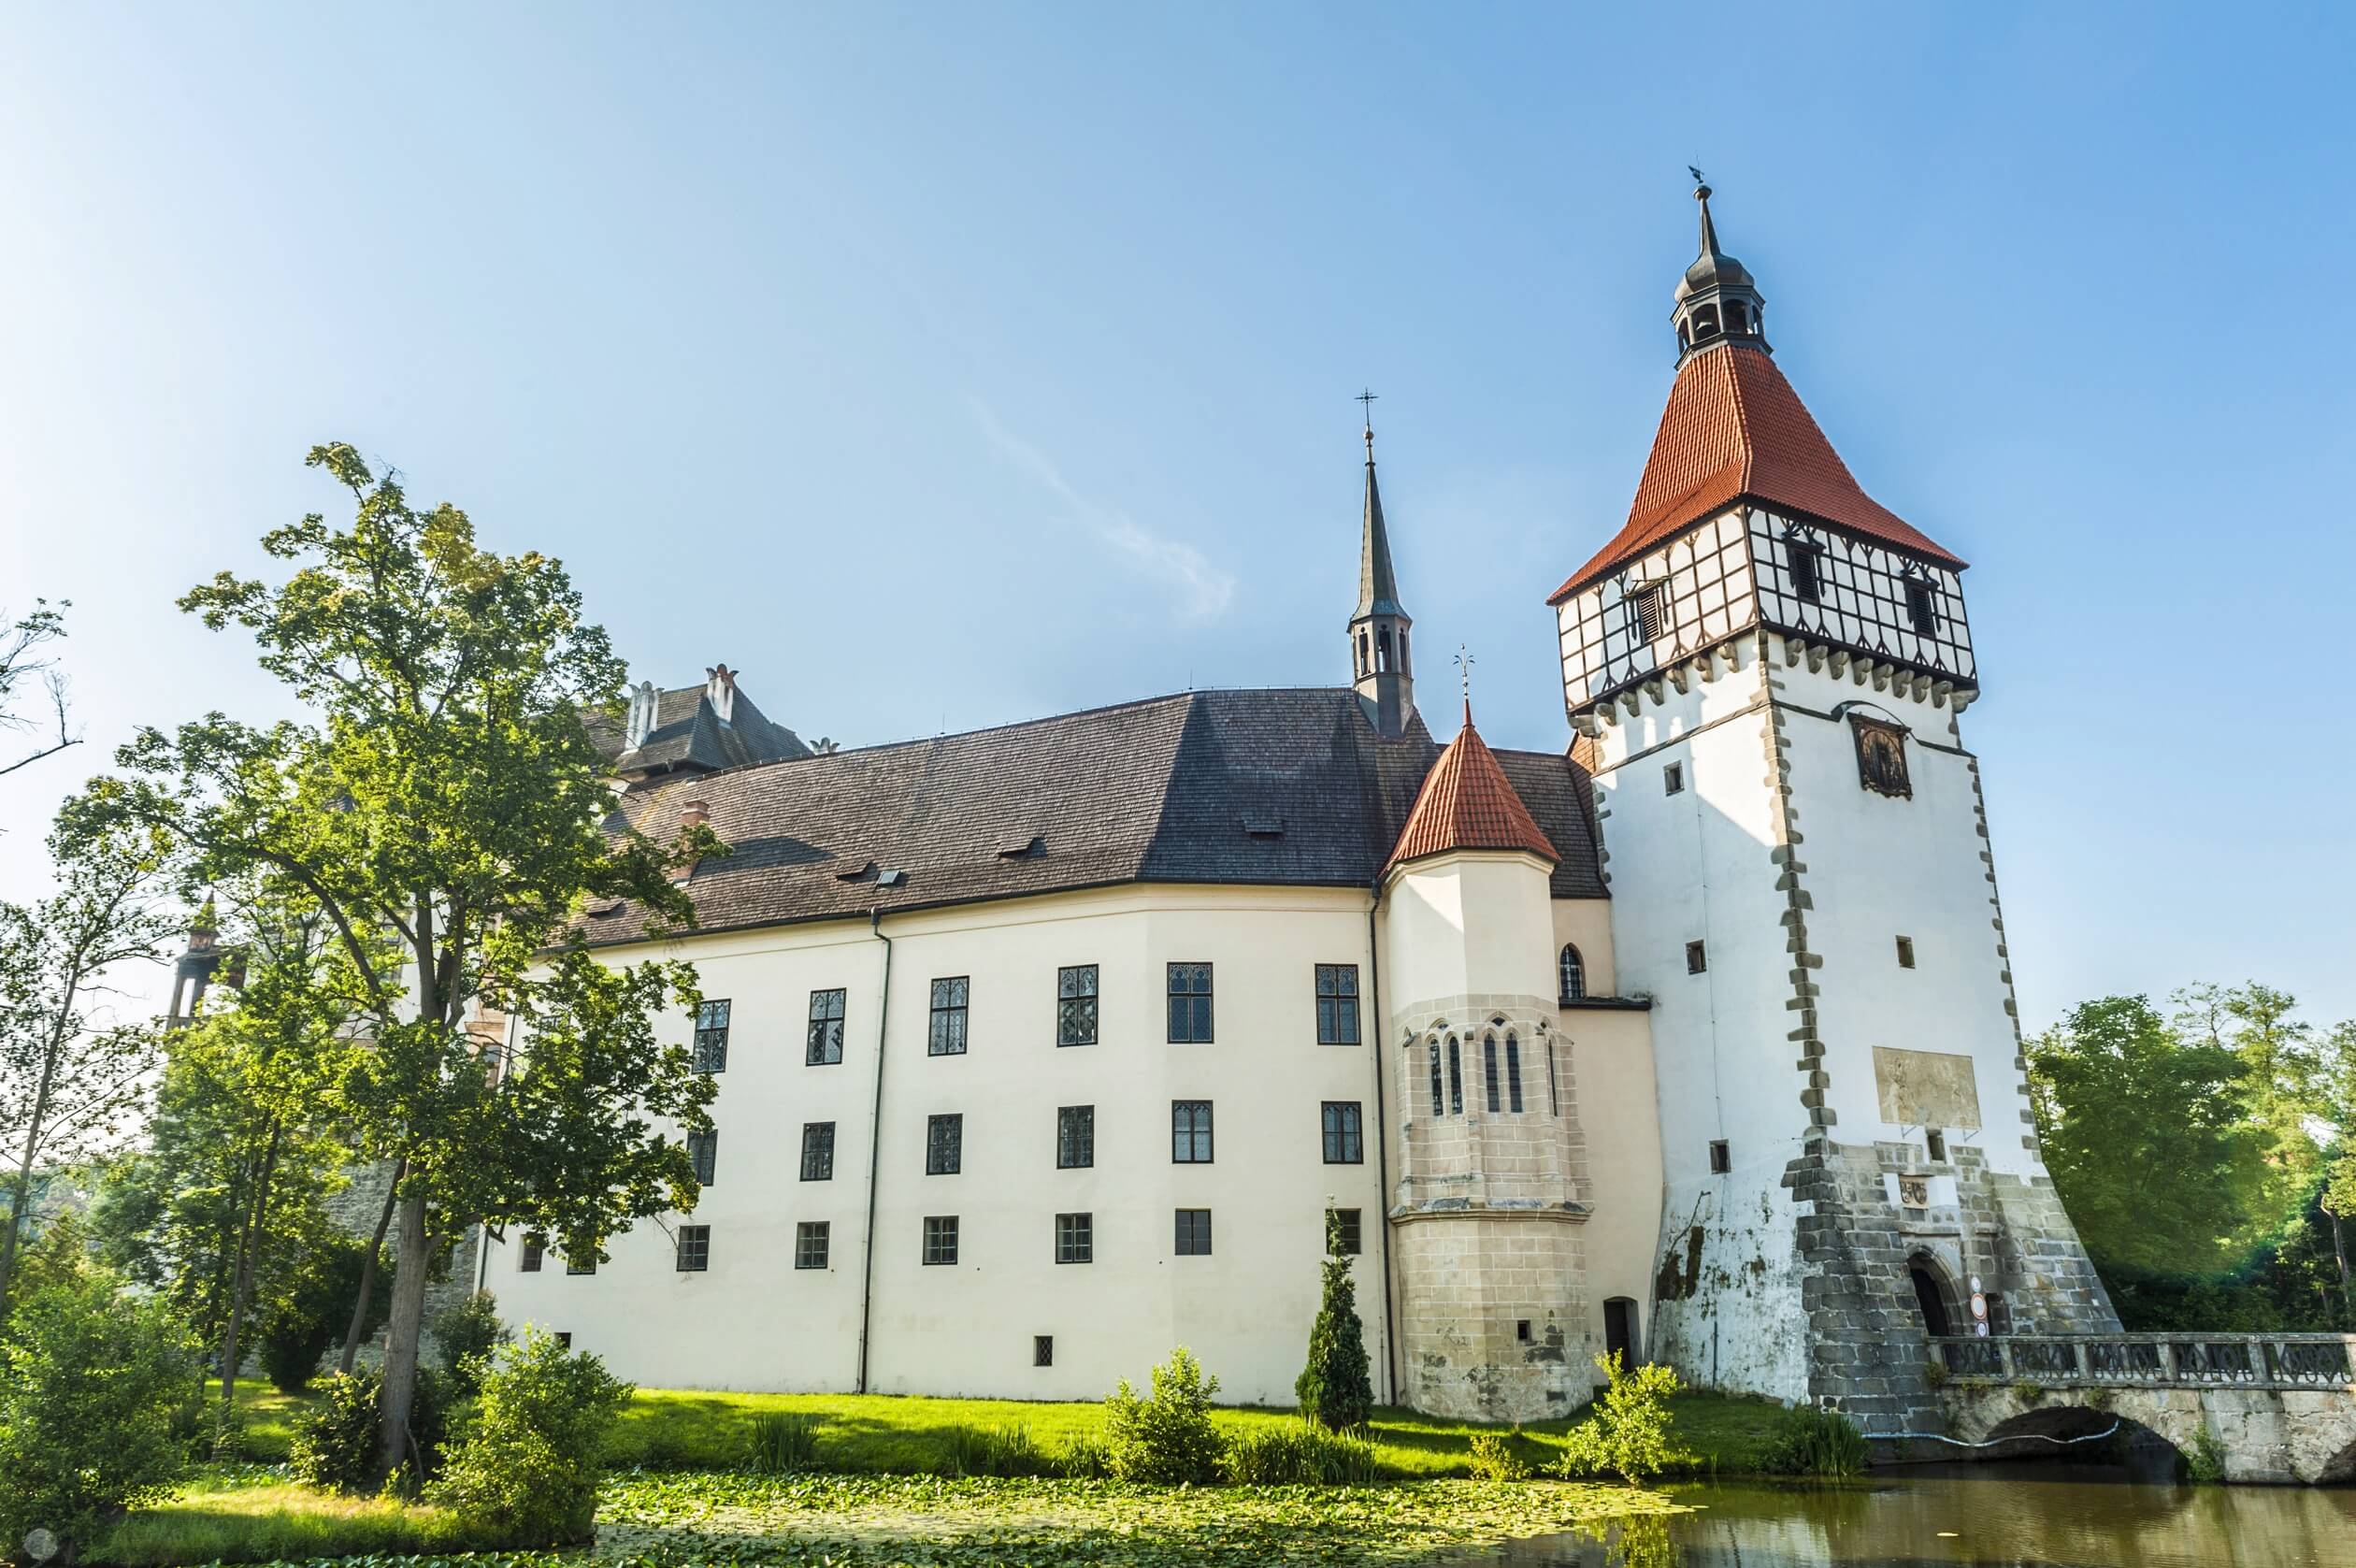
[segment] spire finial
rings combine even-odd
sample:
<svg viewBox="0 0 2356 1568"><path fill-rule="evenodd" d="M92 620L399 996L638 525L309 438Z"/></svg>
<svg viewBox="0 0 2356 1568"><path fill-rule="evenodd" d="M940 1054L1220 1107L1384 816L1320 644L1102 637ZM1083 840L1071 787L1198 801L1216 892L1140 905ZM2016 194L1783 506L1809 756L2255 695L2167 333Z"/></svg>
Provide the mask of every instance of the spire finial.
<svg viewBox="0 0 2356 1568"><path fill-rule="evenodd" d="M1472 725L1472 712L1470 702L1470 687L1472 667L1476 660L1469 652L1467 645L1460 642L1453 662L1458 667L1464 712L1464 721L1468 727Z"/></svg>
<svg viewBox="0 0 2356 1568"><path fill-rule="evenodd" d="M1361 403L1364 422L1364 439L1367 449L1367 461L1371 467L1373 461L1373 439L1371 423L1371 403L1378 398L1378 395L1372 394L1371 390L1364 390L1353 399Z"/></svg>
<svg viewBox="0 0 2356 1568"><path fill-rule="evenodd" d="M1718 255L1719 250L1708 204L1713 192L1702 171L1696 166L1688 165L1688 170L1695 182L1694 194L1699 209L1700 238L1699 252L1702 257Z"/></svg>

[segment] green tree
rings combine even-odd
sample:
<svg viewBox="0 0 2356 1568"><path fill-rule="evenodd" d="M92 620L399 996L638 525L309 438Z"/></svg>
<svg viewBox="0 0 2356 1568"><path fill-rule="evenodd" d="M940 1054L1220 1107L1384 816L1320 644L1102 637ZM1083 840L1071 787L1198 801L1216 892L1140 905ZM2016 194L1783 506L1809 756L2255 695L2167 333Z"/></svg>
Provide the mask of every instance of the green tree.
<svg viewBox="0 0 2356 1568"><path fill-rule="evenodd" d="M600 1465L610 1426L634 1392L633 1386L612 1378L594 1354L567 1352L545 1331L528 1327L521 1342L509 1345L483 1370L478 1412L427 1497L494 1532L504 1544L530 1546L567 1545L593 1539Z"/></svg>
<svg viewBox="0 0 2356 1568"><path fill-rule="evenodd" d="M2231 1052L2242 1066L2247 1115L2262 1139L2262 1158L2247 1170L2243 1190L2246 1217L2238 1242L2248 1254L2277 1242L2303 1214L2321 1175L2322 1157L2313 1128L2329 1113L2325 1043L2310 1024L2294 1016L2298 1005L2293 996L2254 981L2228 988L2201 983L2176 993L2176 1029L2183 1038Z"/></svg>
<svg viewBox="0 0 2356 1568"><path fill-rule="evenodd" d="M1557 1472L1568 1479L1613 1472L1632 1487L1688 1459L1673 1440L1674 1414L1666 1401L1682 1388L1673 1369L1657 1363L1627 1368L1618 1351L1594 1359L1608 1382L1590 1419L1567 1432Z"/></svg>
<svg viewBox="0 0 2356 1568"><path fill-rule="evenodd" d="M1343 1253L1342 1223L1338 1212L1329 1207L1326 1211L1321 1306L1311 1330L1306 1365L1296 1383L1296 1394L1303 1415L1336 1431L1362 1426L1371 1418L1373 1393L1362 1324L1357 1310L1350 1259Z"/></svg>
<svg viewBox="0 0 2356 1568"><path fill-rule="evenodd" d="M413 508L395 475L376 476L349 445L325 445L309 457L350 494L353 520L334 528L318 513L264 537L265 550L296 568L276 585L223 573L180 601L214 629L240 626L256 639L263 667L311 710L311 720L257 730L215 714L168 734L147 730L118 755L129 777L93 786L125 817L168 827L195 853L202 875L263 875L313 901L326 924L367 1041L339 1090L362 1158L399 1162L395 1270L380 1425L380 1476L403 1460L431 1260L480 1221L543 1230L573 1256L600 1257L605 1240L638 1218L693 1206L697 1191L682 1136L707 1129L711 1086L681 1048L656 1046L654 1015L695 1000L693 969L663 961L609 970L580 950L574 921L588 900L634 899L657 928L693 918L671 868L722 848L705 828L661 845L618 821L586 717L616 713L625 672L559 563L533 553L505 557L479 548L470 521L454 507ZM376 932L397 945L398 965L385 961Z"/></svg>

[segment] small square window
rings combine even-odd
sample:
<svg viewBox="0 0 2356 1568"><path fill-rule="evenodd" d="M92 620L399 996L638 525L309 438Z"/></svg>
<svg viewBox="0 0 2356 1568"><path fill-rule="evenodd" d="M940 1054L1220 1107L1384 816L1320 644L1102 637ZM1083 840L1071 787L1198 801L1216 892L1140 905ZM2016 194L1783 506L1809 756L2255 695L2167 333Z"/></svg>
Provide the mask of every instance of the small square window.
<svg viewBox="0 0 2356 1568"><path fill-rule="evenodd" d="M678 1229L676 1249L676 1268L678 1272L704 1272L708 1270L710 1252L710 1227L706 1225L682 1225Z"/></svg>
<svg viewBox="0 0 2356 1568"><path fill-rule="evenodd" d="M806 1064L811 1065L839 1064L842 1062L846 989L836 989L812 991L810 1000Z"/></svg>
<svg viewBox="0 0 2356 1568"><path fill-rule="evenodd" d="M924 1245L923 1263L927 1265L955 1265L958 1259L959 1220L957 1216L926 1216L924 1220Z"/></svg>
<svg viewBox="0 0 2356 1568"><path fill-rule="evenodd" d="M1320 964L1315 966L1317 1025L1318 1043L1352 1045L1359 1043L1358 972L1356 965Z"/></svg>
<svg viewBox="0 0 2356 1568"><path fill-rule="evenodd" d="M573 1342L573 1334L567 1331L559 1331L553 1336L559 1348L569 1351Z"/></svg>
<svg viewBox="0 0 2356 1568"><path fill-rule="evenodd" d="M519 1272L531 1273L542 1272L545 1247L544 1237L538 1233L527 1233L522 1240Z"/></svg>
<svg viewBox="0 0 2356 1568"><path fill-rule="evenodd" d="M958 1174L961 1170L962 1114L932 1115L927 1119L926 1174Z"/></svg>
<svg viewBox="0 0 2356 1568"><path fill-rule="evenodd" d="M1911 938L1903 935L1895 938L1898 967L1910 970L1916 968L1916 957L1914 943Z"/></svg>
<svg viewBox="0 0 2356 1568"><path fill-rule="evenodd" d="M931 981L928 1037L928 1056L964 1055L967 1049L970 978L955 977Z"/></svg>
<svg viewBox="0 0 2356 1568"><path fill-rule="evenodd" d="M686 1140L686 1147L698 1185L705 1187L713 1187L716 1171L717 1134L716 1129L690 1134Z"/></svg>
<svg viewBox="0 0 2356 1568"><path fill-rule="evenodd" d="M1056 1043L1059 1047L1096 1044L1099 1037L1099 966L1091 964L1062 967L1058 969Z"/></svg>
<svg viewBox="0 0 2356 1568"><path fill-rule="evenodd" d="M1707 971L1706 944L1702 940L1686 942L1685 950L1687 970L1689 974L1698 974Z"/></svg>
<svg viewBox="0 0 2356 1568"><path fill-rule="evenodd" d="M831 1179L833 1171L836 1124L830 1121L803 1124L800 1179L804 1181L826 1181Z"/></svg>
<svg viewBox="0 0 2356 1568"><path fill-rule="evenodd" d="M1337 1256L1353 1257L1362 1255L1361 1210L1354 1208L1335 1210L1340 1250Z"/></svg>
<svg viewBox="0 0 2356 1568"><path fill-rule="evenodd" d="M1172 963L1167 965L1168 1004L1168 1042L1174 1043L1207 1043L1213 1042L1213 966L1208 963Z"/></svg>
<svg viewBox="0 0 2356 1568"><path fill-rule="evenodd" d="M1531 1338L1531 1321L1528 1319L1518 1319L1516 1324L1516 1338L1517 1342L1528 1343Z"/></svg>
<svg viewBox="0 0 2356 1568"><path fill-rule="evenodd" d="M830 1223L825 1221L801 1222L797 1226L795 1265L797 1270L823 1270L828 1267Z"/></svg>
<svg viewBox="0 0 2356 1568"><path fill-rule="evenodd" d="M566 1274L573 1276L594 1275L597 1270L597 1260L593 1254L577 1259L567 1255L566 1261Z"/></svg>
<svg viewBox="0 0 2356 1568"><path fill-rule="evenodd" d="M1673 796L1683 792L1685 785L1684 769L1681 763L1670 763L1663 768L1664 794Z"/></svg>
<svg viewBox="0 0 2356 1568"><path fill-rule="evenodd" d="M725 1070L732 1004L727 999L699 1002L696 1015L691 1067L696 1072L713 1073Z"/></svg>
<svg viewBox="0 0 2356 1568"><path fill-rule="evenodd" d="M1710 1142L1709 1148L1710 1170L1714 1173L1728 1173L1731 1172L1730 1143L1724 1139Z"/></svg>
<svg viewBox="0 0 2356 1568"><path fill-rule="evenodd" d="M1206 1209L1181 1209L1176 1211L1175 1252L1179 1256L1208 1256L1212 1254L1211 1211Z"/></svg>
<svg viewBox="0 0 2356 1568"><path fill-rule="evenodd" d="M1093 1105L1061 1107L1058 1111L1056 1164L1058 1169L1085 1169L1093 1167Z"/></svg>
<svg viewBox="0 0 2356 1568"><path fill-rule="evenodd" d="M1926 1129L1926 1143L1928 1158L1931 1161L1945 1162L1947 1158L1947 1143L1942 1129Z"/></svg>
<svg viewBox="0 0 2356 1568"><path fill-rule="evenodd" d="M1363 1162L1362 1103L1327 1101L1322 1104L1322 1143L1324 1164L1358 1164Z"/></svg>
<svg viewBox="0 0 2356 1568"><path fill-rule="evenodd" d="M1093 1261L1093 1226L1091 1213L1059 1214L1056 1216L1056 1263L1060 1264L1085 1264Z"/></svg>
<svg viewBox="0 0 2356 1568"><path fill-rule="evenodd" d="M1213 1104L1207 1100L1180 1100L1172 1102L1172 1162L1177 1163L1209 1163L1213 1161Z"/></svg>
<svg viewBox="0 0 2356 1568"><path fill-rule="evenodd" d="M1034 1335L1034 1366L1042 1368L1054 1366L1054 1337L1050 1335Z"/></svg>

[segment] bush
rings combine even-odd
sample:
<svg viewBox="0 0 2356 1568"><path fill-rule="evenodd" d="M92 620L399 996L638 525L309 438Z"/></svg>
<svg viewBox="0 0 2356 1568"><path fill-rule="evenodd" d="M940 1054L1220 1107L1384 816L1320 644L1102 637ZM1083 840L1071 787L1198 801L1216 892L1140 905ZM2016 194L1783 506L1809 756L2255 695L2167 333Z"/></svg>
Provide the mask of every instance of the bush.
<svg viewBox="0 0 2356 1568"><path fill-rule="evenodd" d="M1108 1479L1112 1474L1109 1446L1101 1433L1090 1432L1070 1437L1057 1458L1056 1472L1062 1476L1073 1479Z"/></svg>
<svg viewBox="0 0 2356 1568"><path fill-rule="evenodd" d="M1233 1436L1222 1463L1226 1478L1233 1484L1262 1486L1366 1486L1377 1483L1380 1472L1372 1441L1355 1433L1335 1433L1306 1418L1299 1421L1252 1427Z"/></svg>
<svg viewBox="0 0 2356 1568"><path fill-rule="evenodd" d="M1037 1445L1027 1425L1011 1424L984 1429L959 1426L949 1432L948 1474L956 1476L1049 1476L1058 1474L1058 1462Z"/></svg>
<svg viewBox="0 0 2356 1568"><path fill-rule="evenodd" d="M1211 1418L1211 1396L1217 1392L1218 1379L1205 1376L1190 1350L1180 1345L1168 1362L1151 1370L1151 1397L1140 1398L1126 1378L1107 1400L1106 1466L1114 1479L1161 1484L1206 1484L1216 1478L1225 1445Z"/></svg>
<svg viewBox="0 0 2356 1568"><path fill-rule="evenodd" d="M299 1424L290 1443L289 1464L297 1478L323 1489L355 1493L375 1490L382 1376L377 1369L361 1369L352 1374L333 1374L322 1386L322 1397L311 1414ZM389 1489L407 1495L439 1473L447 1433L450 1396L448 1382L429 1369L419 1369L409 1420L410 1455Z"/></svg>
<svg viewBox="0 0 2356 1568"><path fill-rule="evenodd" d="M473 1293L435 1316L428 1326L439 1345L443 1374L450 1379L453 1399L471 1398L479 1388L485 1359L510 1334L496 1313L494 1297L486 1291Z"/></svg>
<svg viewBox="0 0 2356 1568"><path fill-rule="evenodd" d="M307 1252L290 1294L271 1310L260 1328L260 1357L266 1375L281 1391L296 1393L308 1388L331 1346L341 1346L365 1268L366 1245L359 1240L339 1235L321 1241ZM363 1333L374 1333L389 1309L391 1271L382 1269L376 1278Z"/></svg>
<svg viewBox="0 0 2356 1568"><path fill-rule="evenodd" d="M2185 1456L2185 1467L2188 1479L2196 1484L2215 1484L2223 1481L2225 1473L2224 1451L2221 1443L2213 1432L2205 1427L2194 1434L2192 1450Z"/></svg>
<svg viewBox="0 0 2356 1568"><path fill-rule="evenodd" d="M1649 1364L1631 1370L1624 1368L1619 1351L1597 1358L1595 1363L1606 1374L1609 1386L1597 1403L1594 1417L1567 1433L1558 1472L1566 1478L1580 1478L1613 1472L1632 1487L1689 1458L1672 1442L1673 1416L1665 1401L1681 1387L1674 1372L1666 1366Z"/></svg>
<svg viewBox="0 0 2356 1568"><path fill-rule="evenodd" d="M1924 1368L1925 1380L1929 1388L1935 1391L1945 1387L1950 1377L1949 1369L1942 1359L1934 1357L1926 1361Z"/></svg>
<svg viewBox="0 0 2356 1568"><path fill-rule="evenodd" d="M1322 1303L1311 1330L1306 1366L1296 1382L1296 1394L1302 1415L1333 1431L1361 1427L1371 1418L1373 1396L1368 1353L1356 1304L1350 1259L1343 1253L1340 1216L1330 1207L1325 1212L1326 1255L1322 1263Z"/></svg>
<svg viewBox="0 0 2356 1568"><path fill-rule="evenodd" d="M819 1419L813 1415L790 1412L763 1412L752 1417L746 1437L746 1467L761 1474L800 1473L815 1469Z"/></svg>
<svg viewBox="0 0 2356 1568"><path fill-rule="evenodd" d="M200 1375L194 1338L159 1301L126 1296L112 1277L93 1271L64 1273L17 1299L0 1342L0 1541L8 1551L35 1528L49 1530L71 1551L114 1518L168 1489L186 1469L187 1452L171 1431L172 1414Z"/></svg>
<svg viewBox="0 0 2356 1568"><path fill-rule="evenodd" d="M479 1406L464 1442L451 1455L442 1477L428 1489L428 1498L510 1544L533 1546L574 1544L592 1539L600 1464L608 1427L636 1390L608 1374L598 1357L567 1351L546 1331L530 1327L520 1343L505 1347L481 1379Z"/></svg>
<svg viewBox="0 0 2356 1568"><path fill-rule="evenodd" d="M1471 1439L1471 1469L1475 1479L1496 1482L1516 1482L1529 1479L1532 1469L1515 1451L1512 1439L1495 1432L1475 1432ZM1512 1436L1516 1440L1520 1434L1517 1427Z"/></svg>
<svg viewBox="0 0 2356 1568"><path fill-rule="evenodd" d="M1853 1476L1863 1471L1866 1458L1865 1441L1859 1428L1841 1413L1803 1404L1782 1412L1758 1456L1758 1468L1771 1474L1800 1475Z"/></svg>

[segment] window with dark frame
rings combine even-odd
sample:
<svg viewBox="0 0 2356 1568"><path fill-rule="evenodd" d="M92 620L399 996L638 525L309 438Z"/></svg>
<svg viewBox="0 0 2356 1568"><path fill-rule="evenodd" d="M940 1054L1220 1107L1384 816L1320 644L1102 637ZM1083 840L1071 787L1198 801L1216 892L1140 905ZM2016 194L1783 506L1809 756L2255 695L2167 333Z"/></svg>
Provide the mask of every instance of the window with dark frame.
<svg viewBox="0 0 2356 1568"><path fill-rule="evenodd" d="M1661 634L1664 604L1664 585L1659 583L1632 584L1626 600L1631 635L1639 642L1648 644L1658 640Z"/></svg>
<svg viewBox="0 0 2356 1568"><path fill-rule="evenodd" d="M1093 1167L1093 1105L1059 1107L1057 1115L1056 1163L1058 1169L1085 1169Z"/></svg>
<svg viewBox="0 0 2356 1568"><path fill-rule="evenodd" d="M519 1272L533 1273L542 1272L545 1250L545 1238L538 1233L526 1233L522 1240Z"/></svg>
<svg viewBox="0 0 2356 1568"><path fill-rule="evenodd" d="M695 1072L715 1073L725 1070L732 1005L728 999L700 1001L696 1014L691 1066Z"/></svg>
<svg viewBox="0 0 2356 1568"><path fill-rule="evenodd" d="M708 1270L710 1254L710 1225L682 1225L677 1231L675 1268L677 1272L704 1272Z"/></svg>
<svg viewBox="0 0 2356 1568"><path fill-rule="evenodd" d="M1496 1114L1501 1110L1497 1038L1493 1034L1486 1034L1483 1040L1484 1086L1487 1110L1491 1114Z"/></svg>
<svg viewBox="0 0 2356 1568"><path fill-rule="evenodd" d="M1054 1360L1054 1337L1050 1335L1034 1335L1034 1367L1052 1367Z"/></svg>
<svg viewBox="0 0 2356 1568"><path fill-rule="evenodd" d="M936 1114L927 1117L926 1172L927 1175L956 1174L961 1172L962 1114Z"/></svg>
<svg viewBox="0 0 2356 1568"><path fill-rule="evenodd" d="M1663 767L1664 794L1673 796L1683 792L1685 785L1684 769L1682 763L1670 763Z"/></svg>
<svg viewBox="0 0 2356 1568"><path fill-rule="evenodd" d="M1056 1214L1056 1263L1060 1264L1085 1264L1093 1261L1093 1230L1092 1215L1088 1213Z"/></svg>
<svg viewBox="0 0 2356 1568"><path fill-rule="evenodd" d="M1520 1065L1520 1054L1517 1036L1510 1031L1505 1038L1505 1060L1509 1112L1519 1113L1524 1110L1524 1101Z"/></svg>
<svg viewBox="0 0 2356 1568"><path fill-rule="evenodd" d="M1587 996L1587 981L1582 955L1574 945L1566 944L1560 951L1559 961L1559 1000L1569 1002L1585 1000Z"/></svg>
<svg viewBox="0 0 2356 1568"><path fill-rule="evenodd" d="M1168 1042L1173 1043L1213 1043L1213 966L1208 963L1173 962L1167 965L1168 1002Z"/></svg>
<svg viewBox="0 0 2356 1568"><path fill-rule="evenodd" d="M1212 1256L1212 1211L1205 1209L1180 1209L1175 1212L1175 1251L1177 1256Z"/></svg>
<svg viewBox="0 0 2356 1568"><path fill-rule="evenodd" d="M813 990L810 997L807 1065L838 1065L842 1061L846 989Z"/></svg>
<svg viewBox="0 0 2356 1568"><path fill-rule="evenodd" d="M1692 941L1685 944L1687 973L1697 974L1705 972L1707 969L1706 942L1700 941Z"/></svg>
<svg viewBox="0 0 2356 1568"><path fill-rule="evenodd" d="M1463 1112L1462 1075L1459 1045L1457 1037L1450 1035L1446 1041L1447 1081L1449 1104L1448 1114L1460 1115Z"/></svg>
<svg viewBox="0 0 2356 1568"><path fill-rule="evenodd" d="M1353 1257L1362 1255L1361 1210L1355 1208L1338 1209L1334 1211L1337 1222L1339 1251L1338 1256Z"/></svg>
<svg viewBox="0 0 2356 1568"><path fill-rule="evenodd" d="M1899 967L1910 970L1916 968L1916 958L1914 943L1910 937L1900 935L1895 938L1897 960Z"/></svg>
<svg viewBox="0 0 2356 1568"><path fill-rule="evenodd" d="M706 1187L713 1187L716 1170L717 1131L714 1129L688 1134L686 1146L698 1186Z"/></svg>
<svg viewBox="0 0 2356 1568"><path fill-rule="evenodd" d="M1947 1158L1947 1145L1943 1130L1935 1129L1926 1129L1926 1150L1928 1158L1932 1161L1945 1162Z"/></svg>
<svg viewBox="0 0 2356 1568"><path fill-rule="evenodd" d="M924 1244L923 1263L927 1266L955 1265L958 1259L958 1216L931 1216L924 1218Z"/></svg>
<svg viewBox="0 0 2356 1568"><path fill-rule="evenodd" d="M1550 1039L1545 1042L1544 1048L1547 1086L1548 1113L1550 1116L1559 1116L1559 1109L1556 1062L1556 1043Z"/></svg>
<svg viewBox="0 0 2356 1568"><path fill-rule="evenodd" d="M1728 1140L1716 1140L1709 1143L1709 1163L1712 1173L1731 1173L1731 1149Z"/></svg>
<svg viewBox="0 0 2356 1568"><path fill-rule="evenodd" d="M1329 1164L1363 1164L1362 1102L1325 1101L1321 1107L1323 1162Z"/></svg>
<svg viewBox="0 0 2356 1568"><path fill-rule="evenodd" d="M1442 1046L1435 1039L1429 1045L1429 1082L1431 1115L1435 1119L1445 1115Z"/></svg>
<svg viewBox="0 0 2356 1568"><path fill-rule="evenodd" d="M952 977L933 980L930 986L930 1011L927 1051L930 1056L961 1055L967 1052L970 977Z"/></svg>
<svg viewBox="0 0 2356 1568"><path fill-rule="evenodd" d="M1358 966L1343 964L1317 964L1315 970L1318 1044L1355 1045L1360 1043Z"/></svg>
<svg viewBox="0 0 2356 1568"><path fill-rule="evenodd" d="M1094 1045L1099 1040L1099 965L1064 966L1058 969L1056 1046Z"/></svg>
<svg viewBox="0 0 2356 1568"><path fill-rule="evenodd" d="M1790 538L1786 540L1793 597L1806 603L1820 603L1822 595L1821 579L1822 548L1814 542L1797 538Z"/></svg>
<svg viewBox="0 0 2356 1568"><path fill-rule="evenodd" d="M1928 635L1936 631L1938 623L1931 583L1919 578L1909 576L1903 580L1909 623L1915 631Z"/></svg>
<svg viewBox="0 0 2356 1568"><path fill-rule="evenodd" d="M1213 1103L1208 1100L1177 1100L1172 1102L1172 1163L1213 1163Z"/></svg>
<svg viewBox="0 0 2356 1568"><path fill-rule="evenodd" d="M597 1270L597 1259L593 1256L576 1259L567 1253L566 1259L566 1274L575 1276L594 1275Z"/></svg>
<svg viewBox="0 0 2356 1568"><path fill-rule="evenodd" d="M803 1124L800 1179L804 1181L830 1181L833 1171L836 1124L830 1121Z"/></svg>
<svg viewBox="0 0 2356 1568"><path fill-rule="evenodd" d="M822 1270L828 1267L830 1221L804 1221L797 1225L795 1265L796 1270Z"/></svg>
<svg viewBox="0 0 2356 1568"><path fill-rule="evenodd" d="M558 1348L568 1351L572 1348L573 1337L571 1331L556 1331L553 1336Z"/></svg>

